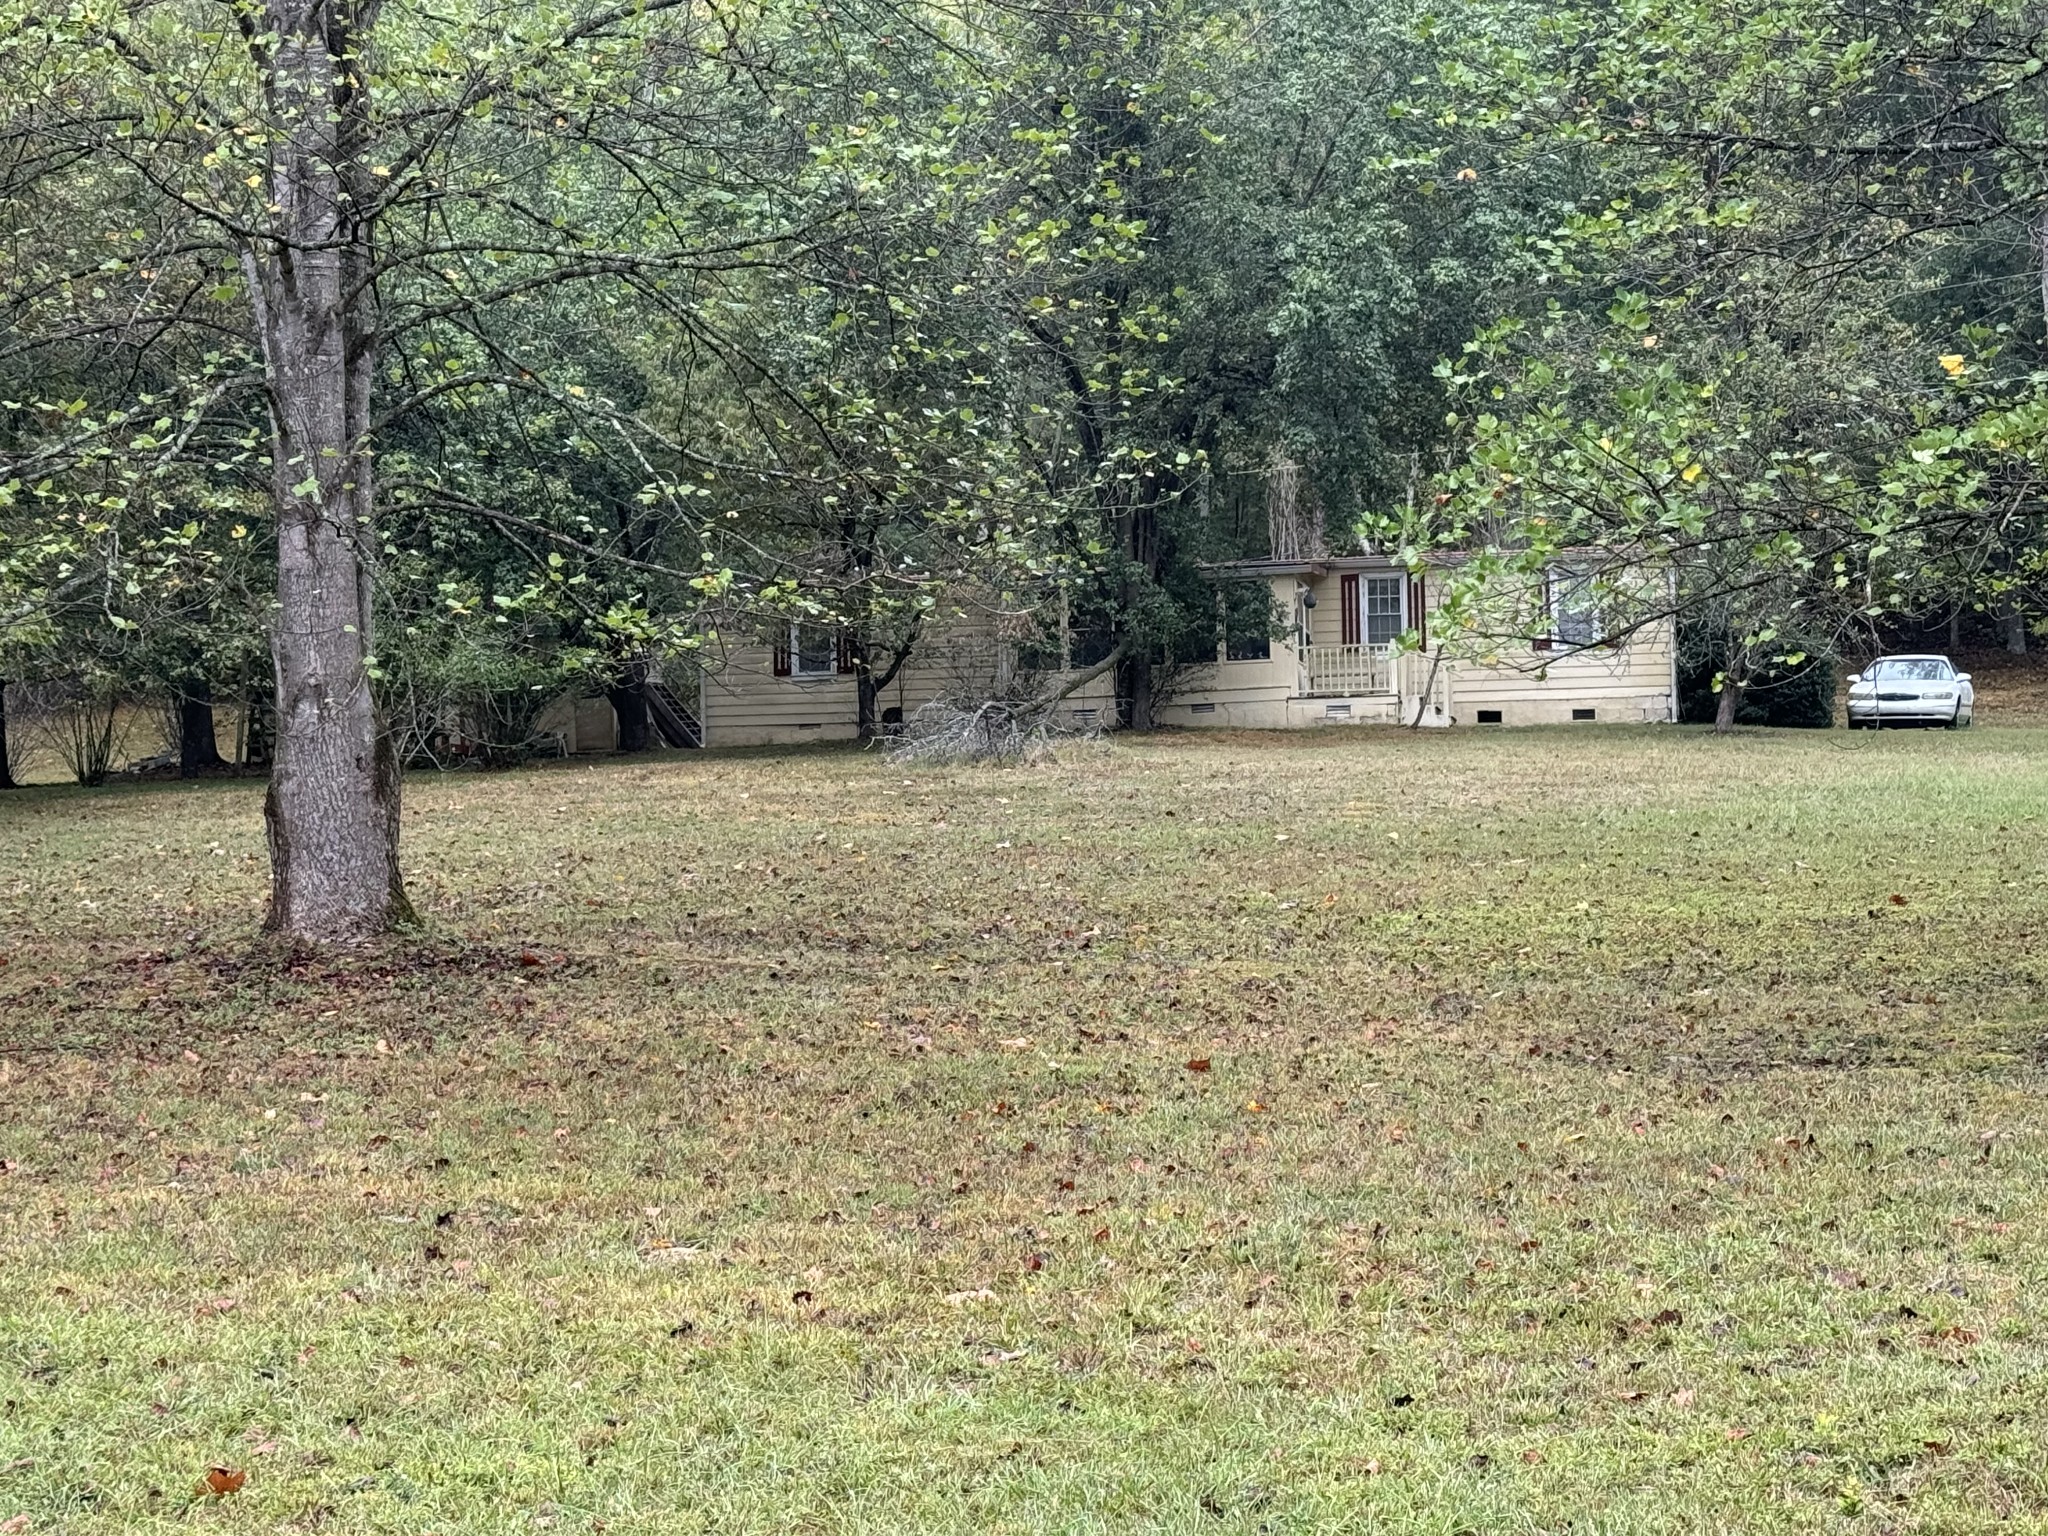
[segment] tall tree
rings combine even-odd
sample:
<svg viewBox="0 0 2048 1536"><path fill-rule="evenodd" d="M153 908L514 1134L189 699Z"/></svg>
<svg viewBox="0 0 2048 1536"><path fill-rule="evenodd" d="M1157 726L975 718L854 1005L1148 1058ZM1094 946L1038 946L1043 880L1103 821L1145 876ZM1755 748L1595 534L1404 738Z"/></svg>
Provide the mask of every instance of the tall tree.
<svg viewBox="0 0 2048 1536"><path fill-rule="evenodd" d="M276 591L268 629L278 686L278 737L267 813L273 873L269 926L299 939L356 940L409 916L398 859L399 772L375 697L377 578L387 541L377 489L381 447L394 422L436 401L495 389L562 401L569 416L588 387L554 376L544 356L503 344L496 318L556 286L580 284L603 305L627 294L657 312L690 284L774 266L860 197L857 179L789 171L788 143L811 130L784 110L832 60L804 54L802 5L722 8L665 0L581 0L509 13L476 0L431 6L396 0L137 0L63 7L4 0L0 81L14 154L0 190L19 230L31 205L103 212L115 228L82 257L73 222L26 251L10 299L20 345L74 360L95 348L123 365L94 378L86 444L57 424L11 455L17 482L43 462L75 470L94 441L145 454L158 447L132 383L145 363L169 372L170 422L242 418L260 426L275 513ZM648 495L688 504L679 464L647 460ZM630 423L615 410L600 430Z"/></svg>

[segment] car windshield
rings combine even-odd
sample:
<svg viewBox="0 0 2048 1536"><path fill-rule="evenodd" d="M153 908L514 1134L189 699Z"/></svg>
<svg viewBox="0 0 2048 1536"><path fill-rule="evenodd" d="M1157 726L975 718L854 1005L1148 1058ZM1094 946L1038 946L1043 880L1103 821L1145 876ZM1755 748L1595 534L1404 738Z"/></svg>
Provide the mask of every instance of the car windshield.
<svg viewBox="0 0 2048 1536"><path fill-rule="evenodd" d="M1923 682L1950 681L1953 676L1951 665L1945 660L1933 658L1892 658L1878 661L1872 669L1872 675L1877 681L1896 682L1908 681Z"/></svg>

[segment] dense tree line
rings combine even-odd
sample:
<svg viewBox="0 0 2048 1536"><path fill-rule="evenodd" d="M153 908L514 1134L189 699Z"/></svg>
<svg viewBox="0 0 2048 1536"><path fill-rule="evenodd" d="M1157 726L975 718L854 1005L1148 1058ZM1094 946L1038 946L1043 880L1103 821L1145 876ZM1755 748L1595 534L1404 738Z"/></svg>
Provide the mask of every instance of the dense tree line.
<svg viewBox="0 0 2048 1536"><path fill-rule="evenodd" d="M611 690L631 748L651 661L809 617L843 632L868 730L878 696L946 603L976 591L1027 626L1062 614L1140 728L1186 657L1214 654L1219 609L1202 565L1287 548L1465 549L1439 629L1497 645L1528 628L1527 579L1568 557L1599 590L1605 640L1678 610L1731 720L1744 687L1900 622L1983 617L2018 647L2040 611L2048 180L2039 17L2020 3L1810 7L1731 0L1562 7L1476 0L1436 11L1309 0L1259 10L1218 0L902 3L315 0L0 0L0 673L109 720L114 699L163 700L184 772L212 767L214 701L235 701L245 756L269 771L275 927L304 938L352 938L405 918L397 851L399 773L455 699L490 748L517 752L539 703L578 679Z"/></svg>

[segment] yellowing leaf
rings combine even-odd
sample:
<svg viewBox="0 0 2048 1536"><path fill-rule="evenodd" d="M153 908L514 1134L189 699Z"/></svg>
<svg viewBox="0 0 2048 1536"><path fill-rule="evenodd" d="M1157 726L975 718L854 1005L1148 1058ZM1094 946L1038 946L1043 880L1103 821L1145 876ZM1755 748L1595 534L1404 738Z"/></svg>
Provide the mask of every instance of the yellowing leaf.
<svg viewBox="0 0 2048 1536"><path fill-rule="evenodd" d="M1958 377L1965 371L1965 357L1961 354L1944 354L1938 358L1939 364L1948 376L1952 378Z"/></svg>
<svg viewBox="0 0 2048 1536"><path fill-rule="evenodd" d="M1690 484L1694 483L1700 478L1704 471L1702 463L1694 462L1682 471L1681 478L1685 483Z"/></svg>

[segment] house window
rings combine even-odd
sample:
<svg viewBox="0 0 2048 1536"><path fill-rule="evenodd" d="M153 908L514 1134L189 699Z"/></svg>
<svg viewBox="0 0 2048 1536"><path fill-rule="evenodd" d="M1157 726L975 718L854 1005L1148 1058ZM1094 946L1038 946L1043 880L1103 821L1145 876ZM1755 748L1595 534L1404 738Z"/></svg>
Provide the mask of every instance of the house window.
<svg viewBox="0 0 2048 1536"><path fill-rule="evenodd" d="M824 626L796 623L791 626L789 645L790 672L802 676L836 674L838 670L838 640L833 630Z"/></svg>
<svg viewBox="0 0 2048 1536"><path fill-rule="evenodd" d="M1553 639L1559 644L1577 647L1595 645L1603 637L1594 578L1591 574L1564 567L1553 567L1547 574L1547 601Z"/></svg>
<svg viewBox="0 0 2048 1536"><path fill-rule="evenodd" d="M1404 580L1398 576L1382 577L1366 577L1362 582L1363 628L1365 645L1376 647L1390 647L1395 644L1406 627L1403 606Z"/></svg>

